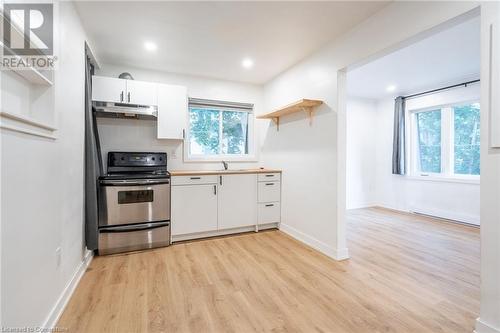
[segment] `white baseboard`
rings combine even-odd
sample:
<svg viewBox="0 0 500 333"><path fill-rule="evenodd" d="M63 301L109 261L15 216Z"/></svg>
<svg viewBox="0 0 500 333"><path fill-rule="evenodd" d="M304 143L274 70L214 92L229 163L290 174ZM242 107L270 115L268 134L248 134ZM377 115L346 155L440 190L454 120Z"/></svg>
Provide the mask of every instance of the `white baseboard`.
<svg viewBox="0 0 500 333"><path fill-rule="evenodd" d="M190 240L201 239L222 236L241 233L250 232L256 232L259 230L264 230L274 228L278 228L280 223L267 223L269 224L259 225L257 229L256 225L228 229L211 231L195 233L179 235L172 235L172 242L176 242Z"/></svg>
<svg viewBox="0 0 500 333"><path fill-rule="evenodd" d="M324 254L336 260L344 260L349 258L348 249L346 248L336 249L323 242L320 241L292 227L283 223L282 222L279 229L297 240L306 244Z"/></svg>
<svg viewBox="0 0 500 333"><path fill-rule="evenodd" d="M476 326L474 332L477 333L500 333L500 328L496 328L484 322L479 318L477 318L476 322Z"/></svg>
<svg viewBox="0 0 500 333"><path fill-rule="evenodd" d="M376 203L371 207L387 209L388 210L392 210L397 212L412 213L409 211L400 209L396 207L389 205L387 205L379 203Z"/></svg>
<svg viewBox="0 0 500 333"><path fill-rule="evenodd" d="M50 313L42 327L45 328L54 328L57 324L58 321L71 297L77 286L79 282L93 258L93 252L88 250L85 254L84 258L80 264L75 271L72 277L67 284Z"/></svg>
<svg viewBox="0 0 500 333"><path fill-rule="evenodd" d="M366 202L359 202L361 203L356 203L352 204L352 202L347 209L348 210L357 209L368 208L378 206L374 203Z"/></svg>
<svg viewBox="0 0 500 333"><path fill-rule="evenodd" d="M349 259L349 252L347 247L343 248L337 249L335 249L335 255L334 259L339 261Z"/></svg>

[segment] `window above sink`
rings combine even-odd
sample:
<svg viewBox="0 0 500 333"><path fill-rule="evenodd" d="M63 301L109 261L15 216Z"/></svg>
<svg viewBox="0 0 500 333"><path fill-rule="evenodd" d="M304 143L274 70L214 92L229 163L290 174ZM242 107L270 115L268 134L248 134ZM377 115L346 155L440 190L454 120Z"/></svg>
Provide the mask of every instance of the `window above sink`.
<svg viewBox="0 0 500 333"><path fill-rule="evenodd" d="M188 128L184 151L186 161L219 161L223 160L230 161L255 161L254 131L254 121L253 104L239 103L209 100L194 99L190 99L188 111Z"/></svg>

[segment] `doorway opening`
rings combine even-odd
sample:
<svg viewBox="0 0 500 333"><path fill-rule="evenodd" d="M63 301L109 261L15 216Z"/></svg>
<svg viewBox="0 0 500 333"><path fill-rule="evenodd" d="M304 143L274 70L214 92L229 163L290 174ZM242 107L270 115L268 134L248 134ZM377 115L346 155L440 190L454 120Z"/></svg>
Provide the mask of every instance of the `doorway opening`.
<svg viewBox="0 0 500 333"><path fill-rule="evenodd" d="M339 72L339 159L345 158L345 166L339 161L340 207L339 217L340 231L344 230L351 257L371 256L371 262L390 263L396 275L405 272L411 281L418 281L420 292L437 295L450 306L458 308L462 303L461 327L471 331L479 313L480 227L480 107L480 12L476 11L446 23L421 37L368 61L351 66ZM465 291L457 299L452 292L458 288Z"/></svg>
<svg viewBox="0 0 500 333"><path fill-rule="evenodd" d="M346 131L346 206L347 210L375 206L393 210L424 215L456 222L479 226L480 204L480 48L480 17L476 15L421 40L347 72Z"/></svg>

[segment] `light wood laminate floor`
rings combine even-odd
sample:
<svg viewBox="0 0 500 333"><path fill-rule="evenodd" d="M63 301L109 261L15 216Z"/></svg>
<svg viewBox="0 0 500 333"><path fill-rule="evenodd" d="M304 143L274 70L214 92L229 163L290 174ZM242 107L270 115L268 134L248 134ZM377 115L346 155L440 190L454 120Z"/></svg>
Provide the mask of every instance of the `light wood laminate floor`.
<svg viewBox="0 0 500 333"><path fill-rule="evenodd" d="M378 209L362 209L348 212L348 243L351 259L338 263L278 231L269 231L183 243L160 249L125 255L94 258L57 325L73 332L315 332L472 332L479 309L479 229Z"/></svg>

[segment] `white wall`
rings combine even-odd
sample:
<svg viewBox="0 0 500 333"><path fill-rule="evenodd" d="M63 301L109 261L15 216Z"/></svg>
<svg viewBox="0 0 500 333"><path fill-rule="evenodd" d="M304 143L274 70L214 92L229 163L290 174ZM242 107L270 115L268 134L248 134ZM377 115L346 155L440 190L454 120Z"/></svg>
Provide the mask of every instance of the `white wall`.
<svg viewBox="0 0 500 333"><path fill-rule="evenodd" d="M345 110L338 108L337 71L354 64L358 64L390 49L396 48L412 39L420 38L432 28L472 9L478 4L474 2L394 2L375 14L338 40L331 43L266 84L264 94L266 109L270 110L301 98L315 98L325 100L325 105L319 108L313 126L309 127L303 115L299 114L283 118L280 131L276 132L274 126L268 128L262 148L262 160L266 165L283 169L282 216L282 229L329 255L336 258L347 258L345 236L344 201L346 190L343 180L345 176L345 149L346 139L344 135L345 123Z"/></svg>
<svg viewBox="0 0 500 333"><path fill-rule="evenodd" d="M405 176L392 175L392 151L394 102L393 98L378 101L376 110L377 118L377 133L375 142L377 154L376 164L377 168L376 175L376 205L403 211L417 212L474 224L480 224L480 187L479 183L415 179L411 175ZM468 88L456 89L420 98L412 99L407 101L407 111L456 102L479 99L479 84Z"/></svg>
<svg viewBox="0 0 500 333"><path fill-rule="evenodd" d="M98 125L104 164L106 160L107 152L111 150L164 151L168 153L168 166L169 170L190 169L221 169L222 165L218 162L209 162L205 163L195 162L183 162L182 140L171 140L157 139L157 132L156 121L149 120L107 119L99 118ZM254 103L254 114L261 113L263 108L263 90L261 86L255 85L169 73L107 64L102 64L101 69L97 70L97 75L116 77L123 72L130 72L136 80L182 85L187 87L189 97L238 102ZM255 168L261 166L258 162L229 162L230 168ZM259 129L263 123L255 119L255 136L257 151L257 160L260 144Z"/></svg>
<svg viewBox="0 0 500 333"><path fill-rule="evenodd" d="M84 107L84 45L85 35L72 3L61 3L59 9L59 24L55 23L60 33L59 67L55 75L55 104L46 105L49 114L55 115L57 127L56 140L51 140L1 129L1 223L2 227L1 240L1 312L2 326L13 327L52 325L60 304L58 300L82 263L85 255L83 215ZM9 93L23 95L23 89L14 89L10 86ZM61 260L58 266L55 250L61 247ZM23 113L21 108L8 111ZM8 87L2 84L2 93Z"/></svg>
<svg viewBox="0 0 500 333"><path fill-rule="evenodd" d="M347 126L346 130L347 140L346 155L347 159L346 164L346 201L347 209L352 209L373 206L377 202L376 189L377 166L376 161L377 156L376 151L377 146L375 142L378 133L377 122L376 101L370 99L352 98L348 98L346 116Z"/></svg>
<svg viewBox="0 0 500 333"><path fill-rule="evenodd" d="M481 16L481 147L481 269L481 302L480 317L476 323L476 333L500 333L500 327L500 206L499 202L500 194L500 149L489 149L490 121L490 112L499 112L498 108L490 110L491 93L498 94L498 87L490 87L490 26L493 22L498 27L500 23L500 4L496 2L482 3ZM499 41L496 35L494 42ZM499 61L497 55L494 61Z"/></svg>

